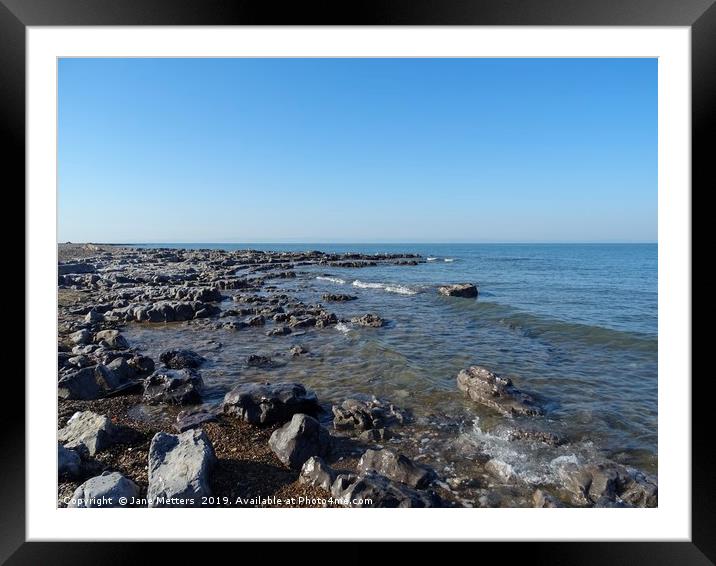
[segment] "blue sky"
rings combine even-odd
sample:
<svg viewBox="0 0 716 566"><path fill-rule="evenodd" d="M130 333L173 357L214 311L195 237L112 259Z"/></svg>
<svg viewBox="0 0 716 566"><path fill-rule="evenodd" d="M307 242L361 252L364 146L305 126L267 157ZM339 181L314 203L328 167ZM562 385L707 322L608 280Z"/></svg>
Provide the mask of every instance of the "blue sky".
<svg viewBox="0 0 716 566"><path fill-rule="evenodd" d="M58 201L59 241L136 242L651 242L657 239L657 59L63 59L59 63Z"/></svg>

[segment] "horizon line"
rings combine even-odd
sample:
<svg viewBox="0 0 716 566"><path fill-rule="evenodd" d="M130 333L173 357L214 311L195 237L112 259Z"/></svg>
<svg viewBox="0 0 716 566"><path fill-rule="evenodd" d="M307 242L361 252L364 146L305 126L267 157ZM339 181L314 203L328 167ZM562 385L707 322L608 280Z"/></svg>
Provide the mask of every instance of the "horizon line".
<svg viewBox="0 0 716 566"><path fill-rule="evenodd" d="M142 241L130 242L70 241L61 242L57 244L84 244L107 245L163 245L170 244L177 245L194 244L207 245L211 244L218 245L240 245L244 244L263 245L391 245L635 245L658 244L658 241L532 241L485 241L465 242L461 241L449 242L389 241L382 242L378 241L369 242L349 241L342 242L330 241L236 241L232 242L228 241Z"/></svg>

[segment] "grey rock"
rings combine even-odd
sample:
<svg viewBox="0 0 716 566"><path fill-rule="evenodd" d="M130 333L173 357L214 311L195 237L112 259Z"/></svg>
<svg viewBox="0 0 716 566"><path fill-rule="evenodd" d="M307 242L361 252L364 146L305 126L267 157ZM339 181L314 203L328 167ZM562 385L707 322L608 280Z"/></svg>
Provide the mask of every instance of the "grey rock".
<svg viewBox="0 0 716 566"><path fill-rule="evenodd" d="M68 449L76 450L80 453L91 456L123 440L124 436L123 430L112 423L108 417L89 411L75 413L68 421L66 426L58 431L58 440Z"/></svg>
<svg viewBox="0 0 716 566"><path fill-rule="evenodd" d="M344 302L356 300L358 297L353 295L345 294L323 294L321 299L327 302Z"/></svg>
<svg viewBox="0 0 716 566"><path fill-rule="evenodd" d="M416 508L437 507L441 506L441 500L437 495L429 491L420 491L398 482L392 481L384 476L375 473L369 472L352 483L343 491L336 489L335 497L342 499L347 507L396 508Z"/></svg>
<svg viewBox="0 0 716 566"><path fill-rule="evenodd" d="M88 312L85 316L84 321L90 324L96 323L104 321L104 314L99 312L93 308L93 309Z"/></svg>
<svg viewBox="0 0 716 566"><path fill-rule="evenodd" d="M79 454L74 450L67 449L62 444L58 442L58 473L60 476L75 477L80 474L81 460Z"/></svg>
<svg viewBox="0 0 716 566"><path fill-rule="evenodd" d="M279 326L265 333L268 336L283 336L291 334L292 332L291 328L287 326Z"/></svg>
<svg viewBox="0 0 716 566"><path fill-rule="evenodd" d="M129 507L139 495L139 487L133 482L118 472L105 472L101 475L94 477L86 481L77 488L68 504L69 508L98 508Z"/></svg>
<svg viewBox="0 0 716 566"><path fill-rule="evenodd" d="M210 441L203 431L194 429L175 435L160 432L154 436L150 445L148 467L148 489L149 507L200 507L202 497L211 496L210 481L210 473L216 462L216 457Z"/></svg>
<svg viewBox="0 0 716 566"><path fill-rule="evenodd" d="M458 284L442 286L438 288L438 292L443 295L452 297L475 298L478 296L478 289L474 284L466 283Z"/></svg>
<svg viewBox="0 0 716 566"><path fill-rule="evenodd" d="M223 406L223 412L235 416L248 423L265 425L285 422L297 413L316 414L320 409L317 398L314 392L306 389L300 384L294 383L278 383L274 384L241 384L225 395Z"/></svg>
<svg viewBox="0 0 716 566"><path fill-rule="evenodd" d="M272 361L269 357L261 355L256 354L252 354L246 357L246 361L247 365L254 367L268 367L272 365Z"/></svg>
<svg viewBox="0 0 716 566"><path fill-rule="evenodd" d="M369 313L362 316L352 318L350 322L364 326L371 327L375 328L384 326L385 320L375 314Z"/></svg>
<svg viewBox="0 0 716 566"><path fill-rule="evenodd" d="M511 465L501 460L492 458L485 465L485 470L491 475L502 482L511 482L515 481L517 477Z"/></svg>
<svg viewBox="0 0 716 566"><path fill-rule="evenodd" d="M93 273L96 271L96 267L94 265L87 263L67 263L63 264L58 264L58 275L77 274L84 274Z"/></svg>
<svg viewBox="0 0 716 566"><path fill-rule="evenodd" d="M144 401L151 404L160 403L165 403L182 405L187 404L193 404L201 402L201 392L203 388L203 381L199 373L191 369L159 369L144 380Z"/></svg>
<svg viewBox="0 0 716 566"><path fill-rule="evenodd" d="M360 432L376 428L382 428L395 424L402 424L408 420L408 414L391 403L374 398L368 399L347 399L339 406L333 406L332 411L334 415L333 425L336 430L352 430Z"/></svg>
<svg viewBox="0 0 716 566"><path fill-rule="evenodd" d="M92 340L92 333L86 329L82 329L70 335L70 342L76 345L85 345L89 344Z"/></svg>
<svg viewBox="0 0 716 566"><path fill-rule="evenodd" d="M408 458L386 449L379 450L367 450L360 459L356 468L359 473L376 472L392 480L400 482L415 488L426 488L436 477L435 472L429 468L416 464Z"/></svg>
<svg viewBox="0 0 716 566"><path fill-rule="evenodd" d="M306 460L301 468L299 479L299 483L305 484L321 488L329 492L336 478L336 472L319 456L312 456Z"/></svg>
<svg viewBox="0 0 716 566"><path fill-rule="evenodd" d="M269 440L269 447L285 465L291 468L300 470L306 460L313 456L325 456L330 453L331 445L331 437L327 430L313 417L303 414L295 414L289 423L273 432Z"/></svg>
<svg viewBox="0 0 716 566"><path fill-rule="evenodd" d="M86 367L63 376L58 382L58 396L63 399L76 400L91 400L98 399L125 389L132 384L106 366L101 364L96 366Z"/></svg>
<svg viewBox="0 0 716 566"><path fill-rule="evenodd" d="M160 356L160 361L167 367L173 369L197 368L207 360L195 352L185 349L174 349L163 352Z"/></svg>
<svg viewBox="0 0 716 566"><path fill-rule="evenodd" d="M534 399L529 395L517 389L509 378L500 376L481 366L474 366L460 371L457 377L457 387L464 392L474 401L491 408L504 415L510 416L517 415L538 415L543 414L541 408L536 405Z"/></svg>
<svg viewBox="0 0 716 566"><path fill-rule="evenodd" d="M95 343L105 342L109 348L114 349L121 350L129 348L129 345L126 339L118 330L111 329L109 330L105 330L95 333L94 339Z"/></svg>
<svg viewBox="0 0 716 566"><path fill-rule="evenodd" d="M534 508L560 508L564 506L557 498L547 493L540 489L536 489L532 497L533 503Z"/></svg>
<svg viewBox="0 0 716 566"><path fill-rule="evenodd" d="M296 357L309 353L309 350L305 347L301 345L295 345L291 347L290 352L293 357Z"/></svg>
<svg viewBox="0 0 716 566"><path fill-rule="evenodd" d="M364 442L384 442L388 440L393 437L393 433L389 429L385 428L372 428L362 432L359 436L359 439Z"/></svg>
<svg viewBox="0 0 716 566"><path fill-rule="evenodd" d="M251 317L245 322L250 326L263 326L265 323L265 317L262 315L257 315L255 316Z"/></svg>
<svg viewBox="0 0 716 566"><path fill-rule="evenodd" d="M190 429L195 428L207 422L213 422L217 420L217 416L215 413L205 410L199 410L193 411L189 410L185 410L180 412L177 416L174 428L179 432L183 432Z"/></svg>
<svg viewBox="0 0 716 566"><path fill-rule="evenodd" d="M155 363L150 357L142 355L135 355L126 362L134 371L136 375L146 375L152 373L155 369Z"/></svg>

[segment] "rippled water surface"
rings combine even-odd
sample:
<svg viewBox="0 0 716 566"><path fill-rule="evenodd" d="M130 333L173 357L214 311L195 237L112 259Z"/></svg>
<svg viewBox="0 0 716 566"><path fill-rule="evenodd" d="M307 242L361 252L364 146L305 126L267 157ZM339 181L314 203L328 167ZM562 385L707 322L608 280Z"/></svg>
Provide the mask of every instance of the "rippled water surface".
<svg viewBox="0 0 716 566"><path fill-rule="evenodd" d="M355 393L375 394L412 410L419 422L463 423L443 436L430 434L424 445L434 444L433 455L449 466L471 457L471 446L481 446L509 463L529 481L546 477L555 461L604 456L656 473L657 423L657 245L270 245L178 245L174 247L211 247L230 249L304 250L420 253L427 261L416 266L387 266L356 268L297 267L298 279L276 281L277 287L293 290L303 301L314 303L326 292L358 295L358 300L328 305L338 316L348 318L368 312L378 313L390 323L379 329L357 327L349 323L285 337L266 337L267 327L234 332L184 324L130 325L127 337L156 355L168 347L191 347L210 360L202 369L210 400L218 401L237 381L297 380L316 390L322 402L338 402ZM459 370L476 363L512 377L518 387L535 395L548 410L538 425L569 437L571 444L558 448L523 446L500 439L500 418L466 400L454 383ZM436 293L437 284L477 282L480 292L478 300L442 297ZM271 369L247 368L243 360L249 353L266 353L277 362ZM292 359L287 350L296 343L305 344L312 354ZM222 307L234 306L229 300Z"/></svg>

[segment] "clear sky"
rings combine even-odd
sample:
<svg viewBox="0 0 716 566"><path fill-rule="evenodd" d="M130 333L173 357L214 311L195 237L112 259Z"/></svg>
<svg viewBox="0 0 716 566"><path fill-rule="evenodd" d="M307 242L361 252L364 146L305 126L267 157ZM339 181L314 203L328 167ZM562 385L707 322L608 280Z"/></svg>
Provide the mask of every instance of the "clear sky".
<svg viewBox="0 0 716 566"><path fill-rule="evenodd" d="M60 241L129 242L635 242L657 240L657 59L62 59L59 63L58 203Z"/></svg>

